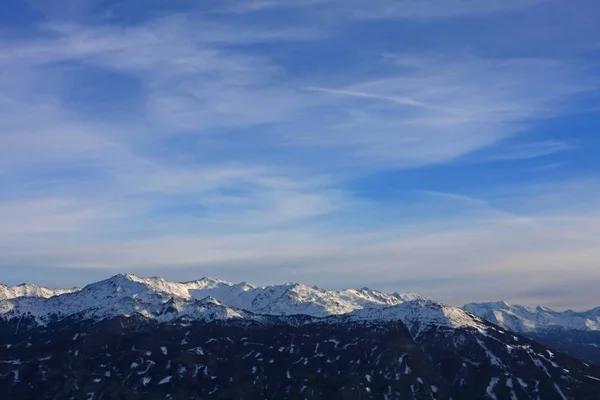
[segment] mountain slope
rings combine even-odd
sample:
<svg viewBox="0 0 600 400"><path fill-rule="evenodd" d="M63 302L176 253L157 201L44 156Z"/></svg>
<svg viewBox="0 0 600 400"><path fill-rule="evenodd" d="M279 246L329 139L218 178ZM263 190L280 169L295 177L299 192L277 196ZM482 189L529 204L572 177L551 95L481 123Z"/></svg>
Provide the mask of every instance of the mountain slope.
<svg viewBox="0 0 600 400"><path fill-rule="evenodd" d="M71 319L15 332L14 322L0 322L0 340L3 350L0 360L0 389L8 398L63 399L77 398L110 399L263 399L267 398L302 399L498 399L595 399L600 387L600 371L567 356L552 353L542 346L493 327L475 318L473 324L450 317L447 325L419 325L419 336L415 339L404 324L392 317L397 314L405 315L403 309L368 315L338 315L324 318L250 315L232 318L216 313L213 319L198 320L194 314L181 319L162 323L142 316L118 317L93 323ZM208 299L205 307L222 310L221 305ZM442 309L437 316L446 315Z"/></svg>
<svg viewBox="0 0 600 400"><path fill-rule="evenodd" d="M533 308L516 305L510 305L504 302L492 302L488 303L472 303L465 305L464 309L497 325L525 335L547 346L574 356L590 363L600 365L600 307L587 311L582 312L566 311L560 312L544 307Z"/></svg>

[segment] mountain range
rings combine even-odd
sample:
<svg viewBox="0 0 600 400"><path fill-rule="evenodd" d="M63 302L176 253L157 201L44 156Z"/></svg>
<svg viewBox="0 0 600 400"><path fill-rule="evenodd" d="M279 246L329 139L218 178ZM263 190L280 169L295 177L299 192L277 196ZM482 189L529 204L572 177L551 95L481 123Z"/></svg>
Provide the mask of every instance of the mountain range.
<svg viewBox="0 0 600 400"><path fill-rule="evenodd" d="M538 306L534 308L518 305L510 305L502 301L497 302L479 303L466 304L463 309L505 329L522 334L548 346L567 353L590 363L600 365L600 307L581 312L577 312L570 310L559 312L546 307Z"/></svg>
<svg viewBox="0 0 600 400"><path fill-rule="evenodd" d="M432 301L416 294L386 293L366 288L334 291L293 283L263 287L208 278L182 283L172 282L159 277L143 278L130 274L123 274L79 288L56 290L32 285L0 286L0 345L4 349L0 358L0 390L14 398L90 399L127 398L232 398L318 398L551 399L597 399L600 392L600 370L593 354L600 329L600 308L581 313L510 305L502 302L468 304L461 308Z"/></svg>

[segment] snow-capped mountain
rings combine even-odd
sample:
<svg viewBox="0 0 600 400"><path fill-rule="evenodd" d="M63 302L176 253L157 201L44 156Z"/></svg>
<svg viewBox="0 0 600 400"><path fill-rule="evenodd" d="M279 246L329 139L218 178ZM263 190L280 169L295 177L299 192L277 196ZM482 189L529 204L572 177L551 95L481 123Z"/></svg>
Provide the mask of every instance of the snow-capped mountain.
<svg viewBox="0 0 600 400"><path fill-rule="evenodd" d="M477 303L471 303L462 307L467 311L503 328L519 333L547 346L583 360L591 364L600 365L600 307L584 312L565 311L559 312L546 307L539 306L535 308L518 305L511 305L501 302Z"/></svg>
<svg viewBox="0 0 600 400"><path fill-rule="evenodd" d="M79 290L79 288L63 289L53 289L30 284L24 284L26 283L14 286L7 286L0 283L0 300L26 296L33 297L39 297L48 298L54 296L73 292Z"/></svg>
<svg viewBox="0 0 600 400"><path fill-rule="evenodd" d="M258 399L270 398L361 399L485 399L507 400L539 398L547 399L596 399L600 388L600 369L550 349L534 341L495 325L461 308L432 301L415 294L389 294L365 288L330 291L293 283L263 287L206 278L181 284L156 277L142 278L129 274L121 274L76 290L50 297L20 296L0 300L0 391L11 398L120 398L203 399L207 398Z"/></svg>
<svg viewBox="0 0 600 400"><path fill-rule="evenodd" d="M88 285L81 289L48 298L40 297L16 297L0 300L0 314L6 318L27 315L32 317L39 323L44 324L54 320L72 316L101 319L124 315L140 314L146 317L155 317L160 315L165 304L172 299L188 308L195 306L196 301L210 297L229 307L259 314L276 315L307 315L315 317L344 314L361 309L390 307L404 302L425 299L415 294L389 294L365 288L330 291L295 283L262 287L258 287L245 283L234 284L229 282L208 278L182 283L172 282L159 277L141 278L131 274L120 274L108 279Z"/></svg>
<svg viewBox="0 0 600 400"><path fill-rule="evenodd" d="M88 285L80 290L49 298L35 297L20 297L0 301L0 315L6 319L28 317L43 325L70 317L99 320L136 314L161 322L165 322L183 318L199 320L234 319L259 320L265 316L287 316L302 315L315 318L322 318L339 315L350 321L402 321L415 336L434 326L454 328L472 328L481 329L484 325L479 317L474 316L457 307L438 303L424 298L416 294L388 294L366 288L330 291L295 283L262 287L256 287L246 283L233 284L225 281L208 278L182 283L172 282L159 277L141 278L131 274L120 274L108 279Z"/></svg>
<svg viewBox="0 0 600 400"><path fill-rule="evenodd" d="M208 296L212 297L230 306L258 313L277 315L302 314L313 316L323 316L348 313L357 309L376 307L385 307L399 304L405 301L423 298L415 293L400 294L396 293L389 294L366 288L358 289L349 289L338 291L325 290L296 283L289 283L264 287L257 287L244 282L235 284L230 282L208 278L181 283L175 283L159 278L140 278L128 273L127 279L147 285L150 290L165 293L182 298L202 299Z"/></svg>
<svg viewBox="0 0 600 400"><path fill-rule="evenodd" d="M473 303L466 304L463 308L467 311L483 318L495 324L510 330L521 333L534 332L542 331L548 329L559 328L584 331L600 331L600 307L588 311L580 312L575 312L570 310L559 312L546 307L539 306L534 308L518 305L511 305L499 300L499 302Z"/></svg>
<svg viewBox="0 0 600 400"><path fill-rule="evenodd" d="M402 294L394 293L390 294L366 288L338 290L328 290L295 283L262 287L244 283L234 283L217 279L207 278L186 282L174 282L158 277L143 278L132 274L118 274L108 279L90 284L81 289L51 289L29 284L11 287L0 285L0 316L6 318L28 315L41 324L71 316L100 319L137 314L152 318L161 316L166 305L172 304L177 313L168 315L198 315L199 310L204 309L199 301L209 298L228 309L223 315L241 315L240 311L266 315L305 315L315 317L325 317L333 315L351 315L355 318L375 319L400 319L410 327L430 323L454 326L479 324L468 312L508 330L520 333L536 332L556 328L585 331L600 331L600 307L586 312L563 311L559 312L543 307L532 308L503 302L471 303L459 308L440 304L413 293Z"/></svg>
<svg viewBox="0 0 600 400"><path fill-rule="evenodd" d="M460 308L424 299L416 299L393 306L384 308L366 308L354 311L345 315L349 320L356 321L401 321L407 326L413 337L418 338L422 332L434 327L439 327L455 329L460 328L471 328L481 332L489 328L489 325L485 324L483 320L465 311Z"/></svg>
<svg viewBox="0 0 600 400"><path fill-rule="evenodd" d="M195 321L201 321L208 322L208 321L237 319L252 320L260 319L260 317L252 314L243 310L235 309L228 306L211 297L208 297L202 300L184 301L173 298L166 303L159 315L153 317L159 322L166 322L178 319L187 319Z"/></svg>

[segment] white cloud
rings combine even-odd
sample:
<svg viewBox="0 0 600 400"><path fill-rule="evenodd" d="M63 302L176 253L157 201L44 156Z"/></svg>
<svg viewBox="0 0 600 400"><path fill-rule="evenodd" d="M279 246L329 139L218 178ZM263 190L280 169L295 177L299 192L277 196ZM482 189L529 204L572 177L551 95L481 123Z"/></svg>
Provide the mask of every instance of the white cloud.
<svg viewBox="0 0 600 400"><path fill-rule="evenodd" d="M0 62L14 67L24 65L34 69L42 81L44 64L65 61L75 61L121 71L134 76L143 83L144 103L129 126L119 127L137 140L143 135L156 137L181 132L204 134L220 128L221 142L231 149L243 144L223 133L223 129L259 128L242 141L263 144L285 152L291 147L324 148L346 163L388 164L405 167L446 162L498 142L527 128L532 121L570 112L564 105L596 89L599 82L577 61L546 59L489 59L472 56L453 60L416 55L388 55L374 62L396 65L396 69L377 79L348 77L340 79L349 83L342 87L328 87L317 77L311 86L293 86L296 79L262 53L233 51L231 44L273 41L313 40L316 36L293 30L242 31L201 21L195 25L183 18L169 18L131 28L85 28L67 25L53 26L53 38L4 45L0 54ZM67 119L74 119L57 105L50 104L49 112L57 110ZM22 104L10 114L23 115L28 108ZM87 132L82 132L81 140L73 139L71 143L88 142ZM112 137L112 141L128 141L127 137ZM104 126L104 130L110 137L111 126ZM44 102L55 93L50 88Z"/></svg>
<svg viewBox="0 0 600 400"><path fill-rule="evenodd" d="M294 131L293 137L308 145L344 148L353 156L374 162L389 163L399 166L415 166L449 161L523 132L534 121L570 112L566 105L568 101L596 90L598 83L593 77L582 72L584 68L576 62L538 59L486 59L471 57L458 60L436 59L421 56L405 57L386 56L397 64L397 72L375 80L353 83L341 88L318 87L310 89L328 97L339 114L338 120L327 125L314 126L308 125ZM550 149L546 145L544 154Z"/></svg>

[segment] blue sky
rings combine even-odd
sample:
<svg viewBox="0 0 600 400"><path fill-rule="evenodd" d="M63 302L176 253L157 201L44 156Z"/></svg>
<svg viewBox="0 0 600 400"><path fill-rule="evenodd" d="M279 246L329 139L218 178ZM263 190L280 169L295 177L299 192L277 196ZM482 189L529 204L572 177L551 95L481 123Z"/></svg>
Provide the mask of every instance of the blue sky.
<svg viewBox="0 0 600 400"><path fill-rule="evenodd" d="M189 1L5 0L0 15L0 279L10 284L28 281L54 286L79 285L123 271L183 280L208 276L264 284L297 281L328 287L369 286L383 290L413 291L451 303L495 299L552 306L580 308L599 305L600 261L600 90L600 7L593 0L515 0L478 2L463 0L302 0Z"/></svg>

